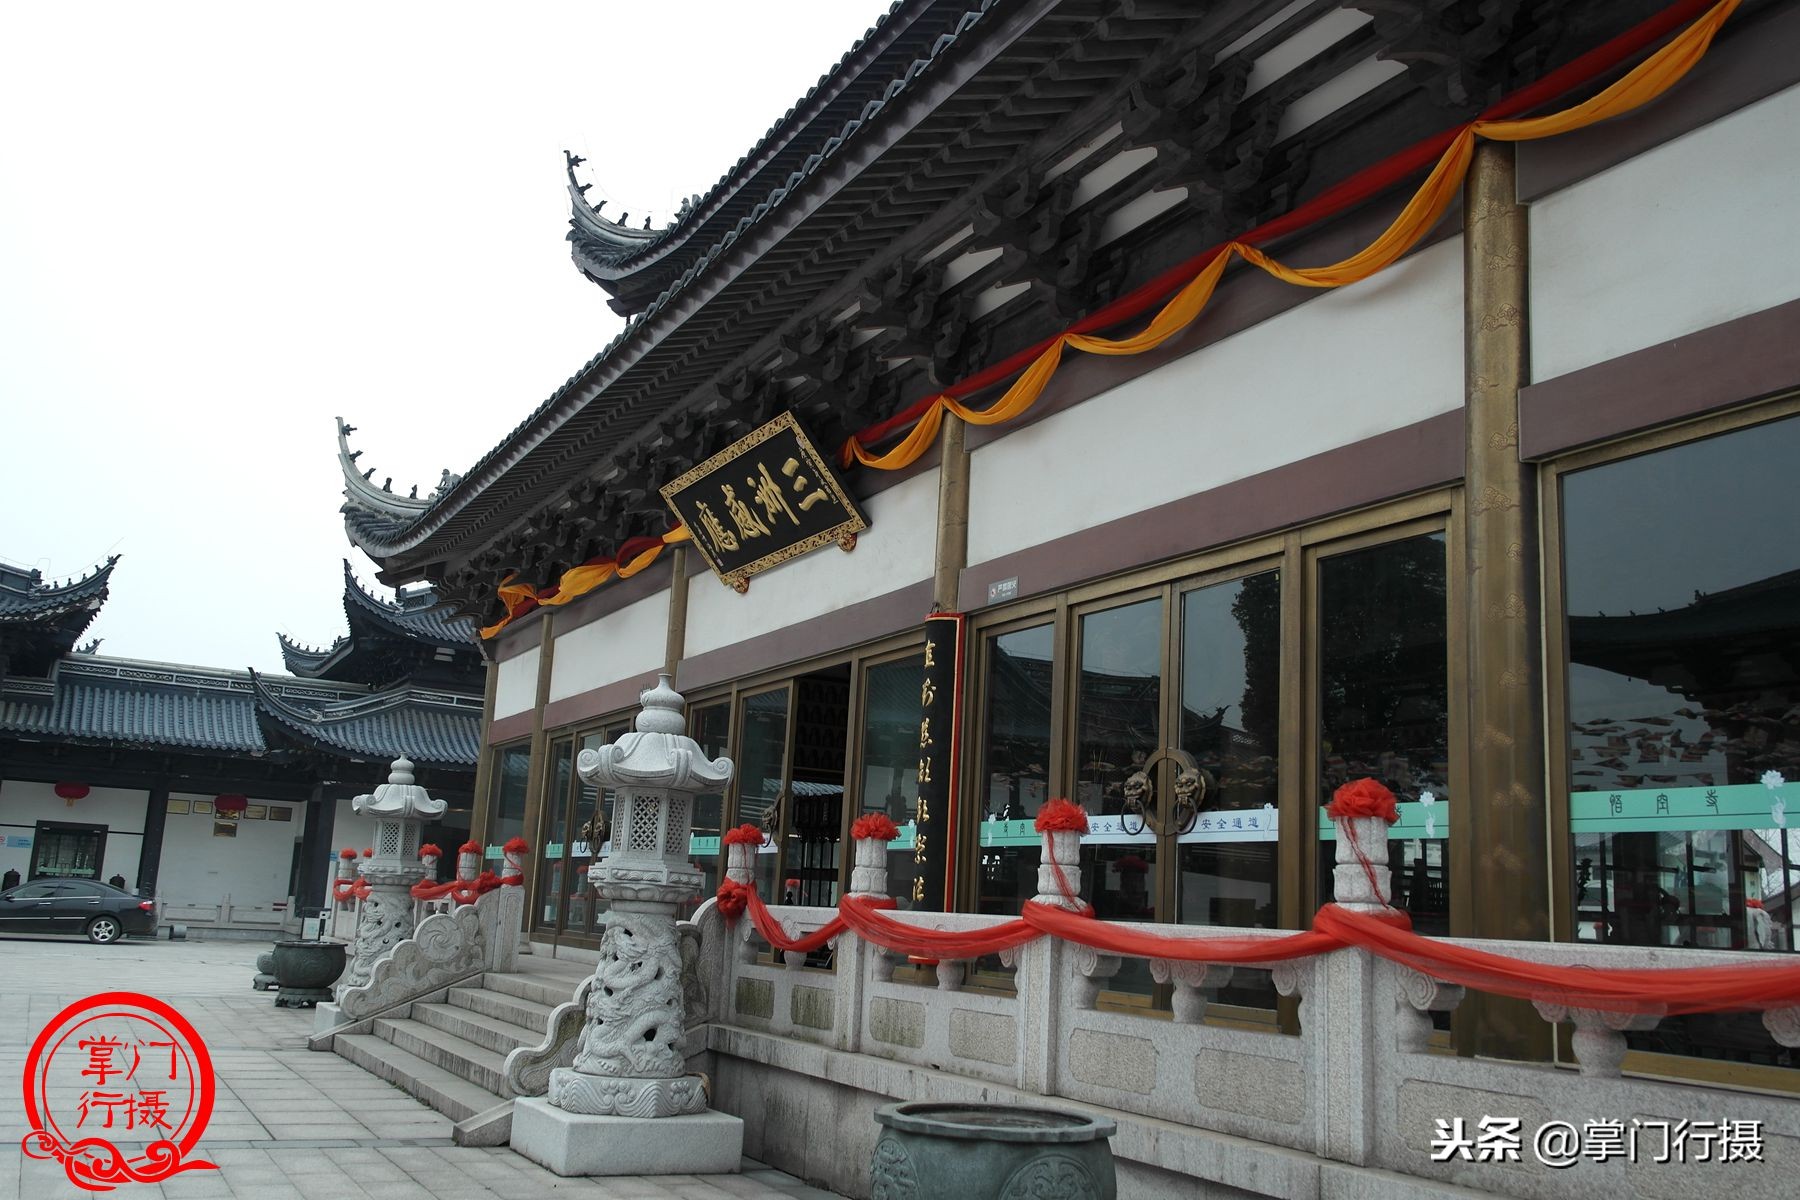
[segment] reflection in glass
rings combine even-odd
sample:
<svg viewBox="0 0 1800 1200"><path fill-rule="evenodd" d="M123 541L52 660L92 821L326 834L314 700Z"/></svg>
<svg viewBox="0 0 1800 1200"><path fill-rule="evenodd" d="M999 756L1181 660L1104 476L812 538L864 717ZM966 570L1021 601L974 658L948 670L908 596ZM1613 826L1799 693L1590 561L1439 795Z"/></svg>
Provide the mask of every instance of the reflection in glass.
<svg viewBox="0 0 1800 1200"><path fill-rule="evenodd" d="M538 913L540 925L551 932L558 927L565 885L569 878L566 815L566 802L573 773L572 740L566 737L551 741L549 748L550 773L547 780L542 822L542 832L538 842L541 852L541 871L538 883L540 902Z"/></svg>
<svg viewBox="0 0 1800 1200"><path fill-rule="evenodd" d="M1080 622L1080 678L1077 700L1077 800L1092 814L1119 816L1124 813L1125 783L1161 747L1160 708L1162 681L1163 606L1159 598L1085 615ZM1154 833L1132 817L1123 822L1123 833L1095 832L1082 846L1083 891L1101 918L1140 921L1157 921L1156 845Z"/></svg>
<svg viewBox="0 0 1800 1200"><path fill-rule="evenodd" d="M923 679L923 655L915 655L898 661L869 667L865 672L864 721L860 770L860 814L882 812L903 829L914 819L917 786L921 683ZM914 907L911 899L914 865L911 849L888 852L888 892L902 909Z"/></svg>
<svg viewBox="0 0 1800 1200"><path fill-rule="evenodd" d="M566 929L588 932L597 938L603 930L601 918L608 906L588 880L587 873L592 863L610 852L614 810L614 794L610 789L602 792L577 776L573 810L570 898L570 908ZM616 741L631 729L630 723L622 722L597 732L582 735L579 750L594 749Z"/></svg>
<svg viewBox="0 0 1800 1200"><path fill-rule="evenodd" d="M1051 697L1054 650L1053 625L1047 624L988 638L986 656L985 703L979 777L983 782L977 912L1016 915L1036 891L1036 874L1041 855L1037 835L1026 825L1006 823L1032 821L1047 795L1051 749Z"/></svg>
<svg viewBox="0 0 1800 1200"><path fill-rule="evenodd" d="M795 679L795 723L788 835L783 856L782 902L813 906L835 906L838 896L848 723L849 669L846 664Z"/></svg>
<svg viewBox="0 0 1800 1200"><path fill-rule="evenodd" d="M718 843L722 833L723 796L716 791L697 794L693 801L691 821L691 839L702 840L690 860L704 872L703 890L692 907L715 893L720 880L721 851ZM723 701L694 709L689 718L689 733L709 760L726 754L729 740L730 702Z"/></svg>
<svg viewBox="0 0 1800 1200"><path fill-rule="evenodd" d="M738 770L737 824L768 825L769 840L779 834L777 805L782 796L787 746L788 689L783 687L745 697L743 704L743 732ZM758 894L766 898L781 896L776 875L778 858L773 840L757 854L755 875Z"/></svg>
<svg viewBox="0 0 1800 1200"><path fill-rule="evenodd" d="M512 838L524 835L524 814L530 767L530 749L527 743L501 749L497 754L492 811L486 845L496 850ZM489 863L496 868L498 863Z"/></svg>
<svg viewBox="0 0 1800 1200"><path fill-rule="evenodd" d="M1277 762L1280 689L1280 573L1273 571L1186 592L1181 604L1181 745L1214 780L1192 829L1179 835L1178 919L1185 923L1264 927L1276 927L1278 766Z"/></svg>
<svg viewBox="0 0 1800 1200"><path fill-rule="evenodd" d="M1800 507L1793 502L1792 471L1800 456L1800 419L1790 418L1571 473L1563 478L1565 599L1568 618L1568 725L1576 937L1615 943L1776 950L1796 948L1793 896L1800 887L1800 840L1788 832L1786 814L1800 798ZM1692 1032L1695 1020L1667 1021L1645 1044Z"/></svg>
<svg viewBox="0 0 1800 1200"><path fill-rule="evenodd" d="M1433 532L1319 560L1319 655L1320 781L1316 802L1323 806L1345 782L1367 777L1382 781L1404 805L1428 791L1439 804L1448 799L1448 654L1445 538ZM1395 839L1389 843L1395 905L1410 912L1417 932L1440 935L1449 933L1445 849L1450 807L1436 807L1441 825L1437 838ZM1327 841L1320 851L1321 898L1330 897L1330 865L1336 849Z"/></svg>

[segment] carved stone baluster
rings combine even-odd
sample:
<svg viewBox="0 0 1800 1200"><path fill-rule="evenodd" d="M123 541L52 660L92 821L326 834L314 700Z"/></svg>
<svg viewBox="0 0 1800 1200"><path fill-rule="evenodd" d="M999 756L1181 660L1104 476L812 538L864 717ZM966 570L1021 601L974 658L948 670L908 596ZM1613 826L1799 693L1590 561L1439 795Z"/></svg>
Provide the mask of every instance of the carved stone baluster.
<svg viewBox="0 0 1800 1200"><path fill-rule="evenodd" d="M1463 987L1442 982L1409 968L1399 967L1397 982L1400 998L1398 1006L1399 1020L1398 1045L1402 1052L1426 1053L1434 1026L1429 1013L1453 1011L1464 999L1465 991Z"/></svg>
<svg viewBox="0 0 1800 1200"><path fill-rule="evenodd" d="M1623 1034L1627 1031L1647 1031L1655 1028L1662 1018L1660 1013L1630 1013L1577 1008L1540 1001L1533 1004L1544 1019L1553 1023L1568 1021L1575 1025L1572 1041L1581 1075L1616 1077L1620 1075L1622 1060L1628 1048Z"/></svg>
<svg viewBox="0 0 1800 1200"><path fill-rule="evenodd" d="M1197 1024L1203 1021L1208 1002L1205 990L1225 986L1230 980L1234 970L1229 966L1182 960L1152 959L1149 963L1152 978L1159 984L1174 984L1171 1002L1174 1018L1178 1023Z"/></svg>
<svg viewBox="0 0 1800 1200"><path fill-rule="evenodd" d="M936 969L937 986L939 990L955 992L961 990L966 976L966 963L958 960L939 960Z"/></svg>
<svg viewBox="0 0 1800 1200"><path fill-rule="evenodd" d="M1284 997L1298 997L1296 1016L1304 1030L1305 1025L1306 997L1311 984L1313 967L1311 960L1290 960L1274 964L1270 969L1271 981L1278 994Z"/></svg>
<svg viewBox="0 0 1800 1200"><path fill-rule="evenodd" d="M1122 966L1122 959L1117 956L1101 954L1091 947L1077 946L1071 950L1071 965L1076 977L1072 1000L1075 1009L1094 1010L1099 993Z"/></svg>
<svg viewBox="0 0 1800 1200"><path fill-rule="evenodd" d="M1787 1048L1800 1048L1800 1006L1767 1010L1763 1015L1763 1023L1777 1043Z"/></svg>

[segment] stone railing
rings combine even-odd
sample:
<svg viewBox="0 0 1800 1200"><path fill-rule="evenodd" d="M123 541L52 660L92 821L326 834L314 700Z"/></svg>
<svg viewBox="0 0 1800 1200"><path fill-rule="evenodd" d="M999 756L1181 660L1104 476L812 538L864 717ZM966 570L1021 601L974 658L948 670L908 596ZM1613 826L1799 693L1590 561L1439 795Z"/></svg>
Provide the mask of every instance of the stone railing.
<svg viewBox="0 0 1800 1200"><path fill-rule="evenodd" d="M1550 1169L1535 1160L1531 1138L1546 1122L1567 1121L1579 1132L1590 1122L1760 1121L1770 1173L1752 1176L1763 1195L1783 1174L1773 1161L1800 1158L1800 1100L1620 1075L1624 1030L1653 1028L1657 1018L1538 1007L1545 1020L1573 1022L1579 1069L1458 1057L1432 1039L1432 1014L1454 1010L1463 991L1355 948L1252 968L1149 959L1148 976L1169 988L1170 1007L1159 1012L1114 1003L1104 993L1126 960L1046 936L1006 953L1014 991L970 986L969 963L912 964L897 981L895 957L848 932L835 939L832 970L808 969L795 953L776 966L747 916L727 925L710 903L698 914L713 1027L708 1042L732 1112L801 1101L758 1090L810 1088L809 1075L861 1088L866 1103L830 1102L845 1114L830 1135L844 1174L815 1170L803 1146L785 1147L785 1127L753 1121L746 1151L791 1170L798 1161L838 1190L864 1195L875 1130L863 1109L896 1097L954 1100L1054 1098L1104 1108L1120 1120L1121 1195L1153 1191L1189 1174L1265 1195L1320 1194L1331 1171L1371 1168L1408 1175L1431 1196L1441 1183L1530 1198L1681 1194L1763 1164L1650 1163L1660 1146L1647 1146L1636 1165L1617 1158ZM1565 944L1482 942L1467 945L1517 958L1569 966L1656 967L1770 963L1769 955ZM1211 990L1265 969L1279 994L1298 1000L1298 1034L1207 1020ZM1523 1153L1518 1161L1433 1160L1434 1138L1459 1117L1474 1138L1487 1118L1518 1119ZM983 916L896 913L897 920L944 929L977 930L1002 920ZM771 907L791 936L824 927L834 909ZM1281 937L1282 931L1144 925L1171 938ZM1800 1011L1783 1010L1765 1020L1769 1048L1800 1045Z"/></svg>
<svg viewBox="0 0 1800 1200"><path fill-rule="evenodd" d="M500 887L481 896L476 902L425 917L408 936L376 959L366 983L342 988L336 1003L318 1005L314 1049L328 1049L330 1035L361 1031L352 1027L412 1004L432 999L450 987L489 972L503 972L515 969L524 904L522 887Z"/></svg>

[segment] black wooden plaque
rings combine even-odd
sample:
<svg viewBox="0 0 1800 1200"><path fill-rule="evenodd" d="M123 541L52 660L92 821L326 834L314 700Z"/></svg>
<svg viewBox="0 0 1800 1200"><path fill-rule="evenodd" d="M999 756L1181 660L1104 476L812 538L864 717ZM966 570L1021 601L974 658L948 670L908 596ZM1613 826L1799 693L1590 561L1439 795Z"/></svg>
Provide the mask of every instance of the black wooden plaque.
<svg viewBox="0 0 1800 1200"><path fill-rule="evenodd" d="M914 875L910 900L914 910L953 911L956 854L957 802L963 681L962 670L963 615L940 612L926 618L917 791L914 815Z"/></svg>
<svg viewBox="0 0 1800 1200"><path fill-rule="evenodd" d="M784 413L661 488L661 496L692 534L692 542L722 581L742 592L753 575L817 548L838 542L847 550L868 523L836 473L807 436L792 413Z"/></svg>

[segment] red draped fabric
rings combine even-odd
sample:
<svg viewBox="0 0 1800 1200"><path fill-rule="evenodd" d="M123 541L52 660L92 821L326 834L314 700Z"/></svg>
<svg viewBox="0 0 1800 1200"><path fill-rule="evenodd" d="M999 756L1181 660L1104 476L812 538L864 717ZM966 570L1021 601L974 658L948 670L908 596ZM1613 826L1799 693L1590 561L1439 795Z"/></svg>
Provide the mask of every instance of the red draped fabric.
<svg viewBox="0 0 1800 1200"><path fill-rule="evenodd" d="M1800 962L1680 968L1605 968L1541 964L1433 940L1333 905L1326 905L1315 915L1314 930L1343 946L1356 946L1437 979L1500 995L1605 1011L1671 1015L1701 1012L1764 1010L1800 1006Z"/></svg>

